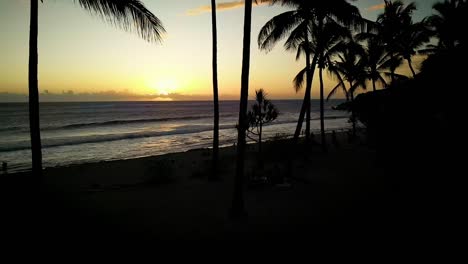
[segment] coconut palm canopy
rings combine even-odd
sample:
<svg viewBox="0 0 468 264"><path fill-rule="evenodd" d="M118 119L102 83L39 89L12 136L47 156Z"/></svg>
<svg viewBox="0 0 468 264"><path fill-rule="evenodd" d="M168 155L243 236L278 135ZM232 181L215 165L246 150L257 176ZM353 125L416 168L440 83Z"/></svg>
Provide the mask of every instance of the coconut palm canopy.
<svg viewBox="0 0 468 264"><path fill-rule="evenodd" d="M112 24L122 28L123 29L129 31L135 31L143 38L148 41L156 41L160 42L162 39L162 35L165 31L161 21L152 13L146 8L140 0L74 0L74 2L79 4L82 7L101 17Z"/></svg>

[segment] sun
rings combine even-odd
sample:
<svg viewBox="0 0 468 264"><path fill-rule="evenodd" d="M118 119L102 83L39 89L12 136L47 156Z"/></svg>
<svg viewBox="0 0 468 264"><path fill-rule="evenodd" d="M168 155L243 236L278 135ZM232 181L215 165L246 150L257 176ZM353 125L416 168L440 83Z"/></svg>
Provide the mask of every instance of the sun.
<svg viewBox="0 0 468 264"><path fill-rule="evenodd" d="M164 95L166 96L172 93L175 93L179 87L179 84L177 80L175 79L168 78L166 79L162 79L157 81L155 87L156 91L158 95Z"/></svg>

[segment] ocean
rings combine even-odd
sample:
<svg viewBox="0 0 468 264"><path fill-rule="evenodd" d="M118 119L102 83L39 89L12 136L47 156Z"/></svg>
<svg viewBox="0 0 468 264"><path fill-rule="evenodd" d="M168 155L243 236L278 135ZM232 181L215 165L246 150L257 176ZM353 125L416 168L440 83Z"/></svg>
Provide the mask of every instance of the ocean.
<svg viewBox="0 0 468 264"><path fill-rule="evenodd" d="M212 101L201 102L85 102L41 103L40 108L44 167L51 167L102 161L136 158L210 147L212 143L213 113ZM8 162L9 173L31 169L31 160L28 109L27 103L0 103L0 162ZM280 135L292 135L295 129L302 101L298 100L273 100L280 113L279 118L264 128L264 140ZM238 118L238 101L220 101L220 146L232 145L236 142L237 132L235 128ZM326 103L325 124L327 130L350 128L348 112L332 110L331 107L343 101L337 100ZM312 100L311 128L314 133L320 130L319 115L319 101Z"/></svg>

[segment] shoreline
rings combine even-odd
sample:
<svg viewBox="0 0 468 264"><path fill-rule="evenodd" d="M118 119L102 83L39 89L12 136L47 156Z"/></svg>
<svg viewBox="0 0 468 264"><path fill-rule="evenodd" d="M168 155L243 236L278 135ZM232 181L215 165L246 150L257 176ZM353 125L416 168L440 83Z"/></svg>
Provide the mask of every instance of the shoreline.
<svg viewBox="0 0 468 264"><path fill-rule="evenodd" d="M123 185L121 186L143 184L151 181L151 176L152 170L159 170L155 167L159 166L166 171L168 166L176 173L169 172L175 176L174 181L181 181L192 178L203 178L203 174L208 172L211 165L212 148L198 148L186 151L143 157L86 163L44 168L43 173L49 185L66 186L72 189L85 189L95 186L105 187ZM230 146L220 147L219 151L220 157L220 163L235 159L236 151L236 146ZM1 176L11 178L27 178L31 175L31 171L24 171L6 174ZM252 155L258 145L255 144L247 144L247 155ZM276 144L280 141L291 142L290 138L285 140L263 142L264 146ZM62 175L68 175L63 178Z"/></svg>
<svg viewBox="0 0 468 264"><path fill-rule="evenodd" d="M71 161L69 164L59 165L48 167L44 167L43 170L52 170L71 167L80 166L84 166L94 164L100 164L104 163L126 161L130 160L147 159L152 159L158 157L169 155L180 154L193 151L211 151L212 147L204 147L200 148L189 149L184 151L180 151L146 156L124 158L104 160L87 162L77 162ZM269 144L274 141L281 140L291 140L293 137L293 135L288 135L278 134L278 136L274 136L263 141L264 144ZM329 137L333 130L341 137L341 134L345 134L351 130L351 128L341 128L337 129L330 129L325 131L326 135ZM31 171L30 167L25 169L18 169L8 170L8 175L19 174L29 174ZM225 148L229 148L236 145L236 141L232 144L227 144L220 146L220 151ZM311 130L317 140L321 139L320 138L320 130ZM256 143L252 141L248 141L246 145L255 145ZM304 140L303 133L299 138L300 140ZM0 171L0 176L4 175L4 173Z"/></svg>
<svg viewBox="0 0 468 264"><path fill-rule="evenodd" d="M59 237L66 233L66 239L98 239L119 241L127 237L157 239L277 239L282 236L302 236L317 233L316 226L333 226L334 221L341 221L340 215L346 213L351 203L360 203L363 193L373 196L383 188L375 176L381 172L375 168L372 158L375 153L356 143L347 144L345 134L341 133L339 137L341 146L331 146L327 153L323 153L319 145L292 144L290 139L265 142L263 146L262 164L258 164L257 147L254 143L247 146L246 160L244 197L249 221L236 222L229 218L228 211L231 204L234 185L236 150L233 146L220 149L219 180L209 181L208 176L211 166L211 149L203 149L136 159L103 162L44 169L44 181L41 185L46 195L38 195L29 173L10 174L12 182L5 181L3 195L21 211L13 215L19 219L30 219L30 215L23 216L27 208L42 215L37 228L26 232L50 232ZM358 215L363 212L358 208L350 215ZM367 222L369 214L365 213L362 218ZM356 221L345 222L347 226L360 221Z"/></svg>
<svg viewBox="0 0 468 264"><path fill-rule="evenodd" d="M139 186L189 182L194 179L207 179L211 172L212 160L212 148L200 148L181 152L120 160L104 161L45 168L43 172L45 185L52 189L60 192L69 191L86 191L126 188L132 186ZM302 143L294 146L292 138L263 142L263 154L264 164L261 170L265 170L264 174L269 174L273 177L282 177L286 174L298 174L294 171L288 171L290 166L304 169L304 163L311 157L322 158L328 155L321 152L321 147L317 143L309 146L307 158L302 157L307 146ZM235 171L236 147L232 146L220 147L219 174L222 179L232 179ZM247 144L245 161L247 178L257 173L257 143ZM330 138L327 139L332 152L354 147L347 143L347 136L346 132L335 133L341 146L334 146ZM14 180L30 179L31 171L6 174L0 176ZM293 160L293 164L287 164L282 155L289 156L289 160ZM320 137L315 135L315 142L319 142ZM331 137L329 132L326 137ZM304 137L299 139L303 141Z"/></svg>

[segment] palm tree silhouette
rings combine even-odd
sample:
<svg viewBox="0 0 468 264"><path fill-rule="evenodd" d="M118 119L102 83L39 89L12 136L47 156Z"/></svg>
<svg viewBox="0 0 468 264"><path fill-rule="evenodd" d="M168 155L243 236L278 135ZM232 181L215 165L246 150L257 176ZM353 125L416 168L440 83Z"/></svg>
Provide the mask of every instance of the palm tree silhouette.
<svg viewBox="0 0 468 264"><path fill-rule="evenodd" d="M377 21L379 29L379 34L386 46L386 49L389 55L387 63L390 69L391 82L394 83L396 75L395 72L402 60L398 49L402 34L412 23L412 14L416 7L414 3L409 3L406 7L402 1L393 1L385 0L385 5L384 12L378 16Z"/></svg>
<svg viewBox="0 0 468 264"><path fill-rule="evenodd" d="M414 68L412 64L412 57L417 54L417 50L424 46L430 39L430 33L426 26L426 24L422 22L411 24L404 29L400 38L398 42L398 50L401 55L408 63L408 65L412 73L413 77L417 76L416 75Z"/></svg>
<svg viewBox="0 0 468 264"><path fill-rule="evenodd" d="M248 124L249 124L247 136L249 139L253 140L258 143L258 148L259 158L261 158L262 148L262 142L263 126L274 121L278 116L279 112L275 105L267 98L267 93L263 90L265 89L255 90L255 102L252 106L251 110L247 113L248 119ZM252 133L252 136L248 135Z"/></svg>
<svg viewBox="0 0 468 264"><path fill-rule="evenodd" d="M328 71L339 80L338 84L328 93L327 100L329 100L341 87L347 98L357 89L356 85L363 85L367 79L367 75L366 68L368 63L364 47L358 43L355 39L351 38L351 39L342 41L335 46L333 57L329 57L327 63ZM349 85L349 89L345 87L347 81Z"/></svg>
<svg viewBox="0 0 468 264"><path fill-rule="evenodd" d="M453 49L464 41L465 37L460 35L459 26L465 24L466 16L468 12L468 1L464 0L445 0L444 2L440 2L433 5L433 8L437 13L427 18L425 21L432 29L433 33L439 40L437 47L440 50L444 50Z"/></svg>
<svg viewBox="0 0 468 264"><path fill-rule="evenodd" d="M217 62L217 31L216 8L216 0L211 0L212 16L212 33L213 49L212 60L213 82L213 93L214 115L213 142L213 157L212 172L209 177L213 180L218 178L218 172L219 150L219 112L218 89Z"/></svg>
<svg viewBox="0 0 468 264"><path fill-rule="evenodd" d="M294 138L295 142L297 140L301 130L304 117L306 114L306 142L309 143L310 141L310 137L311 103L311 92L313 77L316 67L311 65L317 65L318 58L318 54L314 53L313 49L312 44L309 40L304 37L304 41L295 48L297 49L296 60L300 59L302 54L304 54L306 58L306 64L305 68L298 73L293 80L294 87L296 92L300 91L302 89L304 81L304 76L306 76L306 81L307 85L303 103L299 118L298 126L296 128ZM286 49L293 49L294 47L286 42ZM312 64L310 61L310 55L314 55L313 56Z"/></svg>
<svg viewBox="0 0 468 264"><path fill-rule="evenodd" d="M383 74L391 74L384 70L388 67L387 63L388 59L388 54L386 51L384 44L378 35L370 33L362 33L355 36L359 40L365 40L365 47L364 49L367 66L366 71L368 79L371 80L374 93L376 90L376 83L380 82L383 88L387 87L387 82L383 76Z"/></svg>
<svg viewBox="0 0 468 264"><path fill-rule="evenodd" d="M388 45L385 44L380 33L378 32L364 32L355 35L355 37L358 42L364 42L365 57L367 78L372 82L373 91L377 90L376 86L377 82L381 84L383 88L387 88L389 84L384 76L392 76L401 80L406 79L406 76L389 71L388 70L396 67L401 64L403 57L400 55L403 54L402 48L398 49L398 56L391 57L391 54L387 50Z"/></svg>
<svg viewBox="0 0 468 264"><path fill-rule="evenodd" d="M165 31L160 20L153 14L138 0L121 0L117 1L107 0L75 0L81 7L103 18L106 18L114 25L120 26L123 30L135 31L144 39L151 42L159 42L163 39L161 34ZM38 0L31 0L29 59L29 110L32 162L32 172L34 177L38 182L42 177L42 157L40 129L39 95L38 82Z"/></svg>
<svg viewBox="0 0 468 264"><path fill-rule="evenodd" d="M295 8L295 10L286 12L275 17L268 22L262 29L259 36L259 42L260 48L267 49L271 49L273 45L285 37L288 33L292 32L290 38L296 38L296 40L301 42L305 41L307 47L308 38L303 38L306 27L311 31L313 27L317 27L321 33L324 24L331 21L349 27L353 26L360 28L367 23L360 15L358 8L344 0L315 1L301 0L272 0L270 4L278 4L289 7ZM307 84L305 94L294 137L296 141L299 136L306 111L310 111L310 98L314 71L318 63L318 57L322 51L318 49L310 66L306 66L305 71L310 73L307 79ZM306 64L311 52L310 51L308 56L306 53ZM310 122L310 115L308 115L306 122ZM323 109L323 99L321 103Z"/></svg>
<svg viewBox="0 0 468 264"><path fill-rule="evenodd" d="M309 36L313 21L313 16L309 14L311 11L307 5L301 4L301 1L278 1L272 1L272 4L279 3L283 5L292 5L297 9L280 14L274 17L263 26L258 37L258 44L260 49L270 51L276 43L290 34L285 44L285 50L297 50L298 54L295 59L299 60L301 52L305 54L306 65L303 72L306 76L306 89L298 123L294 136L294 140L297 140L300 134L305 115L307 114L306 121L306 141L309 141L310 133L310 106L312 82L317 62L317 56L314 56L312 64L310 60L311 53ZM296 93L302 88L302 81L299 82L294 80ZM299 76L302 76L301 71Z"/></svg>
<svg viewBox="0 0 468 264"><path fill-rule="evenodd" d="M314 41L313 47L316 47L316 51L319 55L318 63L317 65L319 69L320 91L320 122L321 140L321 144L323 151L327 151L327 147L325 133L325 126L324 122L325 118L324 113L324 104L325 98L324 94L323 71L327 66L331 65L332 57L336 55L343 43L342 41L348 37L350 33L348 29L340 25L334 21L328 21L322 26L318 27L313 35L317 36Z"/></svg>
<svg viewBox="0 0 468 264"><path fill-rule="evenodd" d="M337 45L335 50L333 56L338 58L332 61L331 56L328 60L328 70L337 75L339 82L335 88L328 94L327 100L337 92L338 88L342 87L345 93L347 93L347 98L351 98L351 102L354 102L355 92L360 86L366 89L366 84L368 77L366 70L368 64L366 54L364 48L353 38L351 38L347 41L343 41ZM356 136L356 120L354 111L351 112L351 120L353 124L353 136ZM348 82L349 87L347 90L345 82Z"/></svg>
<svg viewBox="0 0 468 264"><path fill-rule="evenodd" d="M246 0L245 3L244 26L243 35L243 57L242 62L241 85L240 101L238 125L236 172L234 184L234 190L231 210L229 215L233 218L238 218L246 215L244 206L243 191L244 178L245 156L246 136L246 132L248 128L247 112L249 83L250 59L251 30L252 8L252 0Z"/></svg>

